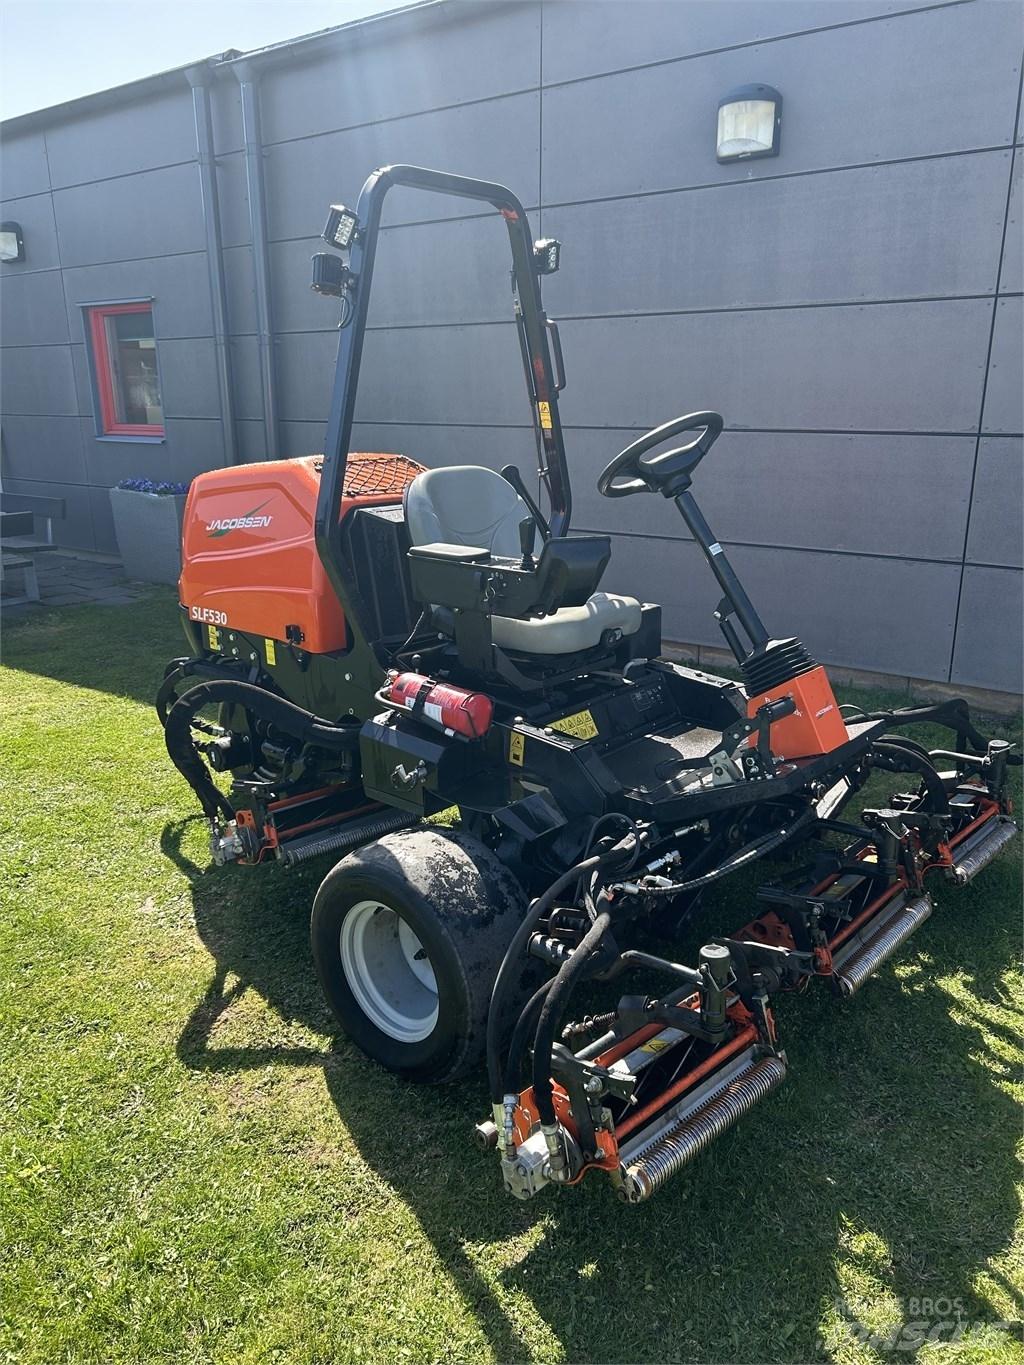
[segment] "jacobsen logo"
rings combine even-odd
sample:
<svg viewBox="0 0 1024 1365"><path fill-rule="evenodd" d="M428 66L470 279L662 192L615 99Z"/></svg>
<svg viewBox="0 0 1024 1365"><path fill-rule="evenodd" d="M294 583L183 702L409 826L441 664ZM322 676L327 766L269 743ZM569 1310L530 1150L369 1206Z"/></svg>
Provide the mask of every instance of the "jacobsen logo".
<svg viewBox="0 0 1024 1365"><path fill-rule="evenodd" d="M240 529L257 529L271 526L272 519L271 515L258 515L270 500L269 499L249 512L238 517L213 519L206 527L208 536L215 538L222 537L232 531Z"/></svg>

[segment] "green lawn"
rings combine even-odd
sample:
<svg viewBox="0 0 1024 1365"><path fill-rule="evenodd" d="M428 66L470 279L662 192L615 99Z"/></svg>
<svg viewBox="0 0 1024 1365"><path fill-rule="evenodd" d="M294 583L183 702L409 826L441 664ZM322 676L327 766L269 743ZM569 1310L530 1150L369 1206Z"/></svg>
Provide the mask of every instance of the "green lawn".
<svg viewBox="0 0 1024 1365"><path fill-rule="evenodd" d="M921 1317L927 1330L951 1315L910 1301L953 1300L972 1329L958 1345L925 1346L922 1361L1021 1361L1020 1338L991 1324L1020 1318L1024 1275L1015 1184L1021 1096L1020 877L1016 847L964 891L936 885L937 914L849 1006L837 1007L822 990L784 1001L780 1013L792 1070L785 1086L648 1205L625 1209L602 1179L521 1206L501 1193L495 1159L471 1145L470 1126L487 1112L484 1078L441 1090L410 1088L378 1070L337 1035L314 983L306 932L310 901L327 861L298 870L211 868L190 792L168 762L150 701L165 658L182 650L172 595L157 591L137 608L76 608L36 615L6 630L0 695L0 1361L47 1362L708 1361L906 1360L912 1352L858 1342L858 1321L879 1334ZM727 931L749 916L749 898L733 886L704 915L685 951L711 923Z"/></svg>

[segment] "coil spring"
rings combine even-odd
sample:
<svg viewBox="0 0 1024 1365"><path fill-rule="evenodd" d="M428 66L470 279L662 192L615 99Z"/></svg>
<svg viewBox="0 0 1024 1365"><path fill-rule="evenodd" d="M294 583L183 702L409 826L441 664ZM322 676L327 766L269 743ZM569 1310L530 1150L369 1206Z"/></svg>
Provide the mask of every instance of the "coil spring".
<svg viewBox="0 0 1024 1365"><path fill-rule="evenodd" d="M718 1137L782 1083L787 1072L782 1058L767 1056L756 1061L720 1092L670 1130L653 1140L649 1147L640 1151L627 1170L619 1196L631 1203L638 1203L648 1198L684 1165L705 1150Z"/></svg>

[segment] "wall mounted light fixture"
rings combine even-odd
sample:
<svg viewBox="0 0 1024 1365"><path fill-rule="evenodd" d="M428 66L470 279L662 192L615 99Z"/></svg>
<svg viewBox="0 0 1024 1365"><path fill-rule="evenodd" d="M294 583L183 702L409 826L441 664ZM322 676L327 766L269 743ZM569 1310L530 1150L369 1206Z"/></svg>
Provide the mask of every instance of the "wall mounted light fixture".
<svg viewBox="0 0 1024 1365"><path fill-rule="evenodd" d="M779 155L780 146L782 95L773 87L761 84L751 84L734 89L719 100L716 144L717 160L723 162Z"/></svg>
<svg viewBox="0 0 1024 1365"><path fill-rule="evenodd" d="M24 260L25 256L23 236L20 224L8 221L0 223L0 262L7 263L12 263Z"/></svg>

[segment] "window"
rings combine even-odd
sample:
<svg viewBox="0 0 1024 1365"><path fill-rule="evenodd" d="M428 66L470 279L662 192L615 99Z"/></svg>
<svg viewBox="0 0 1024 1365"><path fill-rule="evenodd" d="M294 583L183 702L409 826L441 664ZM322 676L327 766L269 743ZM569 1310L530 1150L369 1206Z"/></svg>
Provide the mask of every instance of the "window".
<svg viewBox="0 0 1024 1365"><path fill-rule="evenodd" d="M151 304L142 302L105 305L87 308L87 314L98 406L99 427L103 435L163 437L164 429Z"/></svg>

